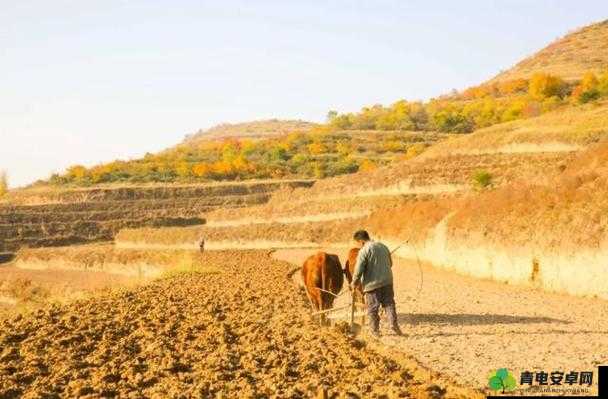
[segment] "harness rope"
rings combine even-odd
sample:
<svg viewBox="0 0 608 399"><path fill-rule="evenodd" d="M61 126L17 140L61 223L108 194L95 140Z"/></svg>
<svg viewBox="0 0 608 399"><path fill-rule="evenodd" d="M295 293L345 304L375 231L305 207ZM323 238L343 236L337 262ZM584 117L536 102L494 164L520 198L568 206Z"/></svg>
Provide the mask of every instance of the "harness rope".
<svg viewBox="0 0 608 399"><path fill-rule="evenodd" d="M412 243L412 246L418 267L419 271L419 282L417 292L415 297L417 301L416 308L418 308L419 304L418 300L423 287L424 281L424 275L421 263L418 255L417 246ZM313 287L320 291L331 295L337 298L341 296L346 293L351 293L351 295L354 295L354 291L350 289L350 285L347 290L342 290L339 294L334 294L333 292L317 287ZM411 244L409 239L400 244L396 247L390 252L391 256L394 253L405 244ZM351 327L353 322L355 301L353 296L351 299L351 307L353 307L351 310ZM307 298L309 299L310 304L314 312L314 305L313 307L312 299L309 295L307 290L305 289ZM341 309L333 309L336 310L343 310ZM332 309L327 310L331 311Z"/></svg>
<svg viewBox="0 0 608 399"><path fill-rule="evenodd" d="M418 301L421 291L423 287L424 280L423 275L423 271L421 263L419 258L417 248L416 250L416 245L412 243L412 247L416 258L416 262L418 266L419 272L419 282L417 292L415 297L418 303L417 302L417 307L419 306L419 302ZM400 244L394 249L391 251L391 255L392 254L405 244L410 244L410 240L408 239Z"/></svg>
<svg viewBox="0 0 608 399"><path fill-rule="evenodd" d="M423 271L416 247L413 243L412 245L416 259L416 262L418 266L419 272L419 281L416 295L416 299L418 299L422 290L424 282ZM350 291L350 287L348 290L342 290L339 294L335 294L329 291L318 287L313 287L318 290L329 294L337 298L338 297ZM406 240L393 249L390 253L392 255L400 248L405 244L409 244L411 240Z"/></svg>

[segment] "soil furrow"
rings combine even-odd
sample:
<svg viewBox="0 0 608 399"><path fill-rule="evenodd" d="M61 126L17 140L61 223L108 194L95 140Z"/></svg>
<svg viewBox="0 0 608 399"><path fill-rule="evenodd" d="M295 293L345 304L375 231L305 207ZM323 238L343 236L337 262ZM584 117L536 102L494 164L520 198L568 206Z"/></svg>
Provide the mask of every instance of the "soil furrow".
<svg viewBox="0 0 608 399"><path fill-rule="evenodd" d="M454 386L424 370L405 358L383 354L362 340L349 336L337 327L319 328L306 312L304 297L286 275L294 268L286 262L273 260L260 251L206 252L204 262L205 270L210 267L220 272L186 274L162 280L143 286L61 306L53 305L31 314L0 321L0 397L193 397L315 397L325 389L331 397L471 397L474 393Z"/></svg>

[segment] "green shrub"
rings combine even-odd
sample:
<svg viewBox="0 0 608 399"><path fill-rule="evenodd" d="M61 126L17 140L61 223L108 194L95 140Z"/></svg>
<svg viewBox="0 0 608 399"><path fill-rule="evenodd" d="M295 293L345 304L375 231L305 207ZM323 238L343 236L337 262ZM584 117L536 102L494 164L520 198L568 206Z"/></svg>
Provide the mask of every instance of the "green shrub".
<svg viewBox="0 0 608 399"><path fill-rule="evenodd" d="M492 185L492 175L488 172L484 170L479 170L474 174L473 178L473 182L476 188L483 189L484 189Z"/></svg>
<svg viewBox="0 0 608 399"><path fill-rule="evenodd" d="M600 92L596 89L591 89L581 93L578 99L579 103L583 104L592 101L597 100L600 96Z"/></svg>

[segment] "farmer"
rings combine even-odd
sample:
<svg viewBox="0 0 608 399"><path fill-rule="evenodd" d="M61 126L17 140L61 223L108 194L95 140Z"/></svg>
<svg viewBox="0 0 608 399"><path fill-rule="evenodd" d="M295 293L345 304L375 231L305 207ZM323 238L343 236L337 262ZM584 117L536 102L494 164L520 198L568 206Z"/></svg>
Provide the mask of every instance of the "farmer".
<svg viewBox="0 0 608 399"><path fill-rule="evenodd" d="M367 231L363 230L359 230L354 234L353 238L360 249L358 254L350 288L355 290L356 284L360 279L364 292L368 315L370 321L371 333L374 337L380 337L379 326L379 317L378 313L380 305L385 309L391 329L397 335L403 335L398 324L394 298L392 269L392 258L389 250L383 243L371 240Z"/></svg>
<svg viewBox="0 0 608 399"><path fill-rule="evenodd" d="M205 242L204 237L201 237L199 243L200 253L202 254L204 252L204 248Z"/></svg>

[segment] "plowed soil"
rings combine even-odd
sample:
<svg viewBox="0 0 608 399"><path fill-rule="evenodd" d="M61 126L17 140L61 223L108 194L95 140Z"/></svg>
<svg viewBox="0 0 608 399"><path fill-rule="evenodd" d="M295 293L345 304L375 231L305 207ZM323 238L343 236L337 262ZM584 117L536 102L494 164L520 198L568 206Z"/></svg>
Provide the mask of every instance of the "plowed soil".
<svg viewBox="0 0 608 399"><path fill-rule="evenodd" d="M411 360L396 354L386 354L378 346L347 334L338 326L321 328L311 320L303 294L297 290L288 275L293 266L270 258L260 251L236 252L205 253L204 264L221 271L213 274L185 274L139 287L61 306L52 305L31 314L0 320L0 398L67 397L175 398L180 397L323 397L324 390L328 397L408 397L421 398L456 397L471 398L479 395L457 387L442 378L419 367Z"/></svg>
<svg viewBox="0 0 608 399"><path fill-rule="evenodd" d="M523 371L590 371L597 375L597 367L608 363L608 355L606 351L608 324L606 301L593 298L583 298L546 292L528 287L511 285L464 276L412 260L395 258L394 275L395 297L399 321L405 337L384 334L381 339L382 343L405 351L416 358L422 365L441 372L468 386L487 390L488 374L500 367L507 367L518 379ZM273 256L299 264L315 250L288 250L276 251ZM583 395L597 394L597 378L592 385L561 386L562 394L573 388L584 389ZM328 252L339 254L343 260L345 249L327 248ZM517 385L527 395L531 393L526 385ZM342 296L337 301L336 306L344 305L346 297ZM380 326L388 332L383 319Z"/></svg>

